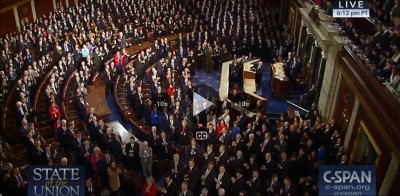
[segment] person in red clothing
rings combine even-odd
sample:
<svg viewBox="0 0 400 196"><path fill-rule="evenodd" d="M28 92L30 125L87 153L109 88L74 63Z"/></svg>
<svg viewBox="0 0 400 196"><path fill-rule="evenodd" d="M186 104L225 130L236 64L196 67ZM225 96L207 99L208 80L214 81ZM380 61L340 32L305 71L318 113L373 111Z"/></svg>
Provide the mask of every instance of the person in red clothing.
<svg viewBox="0 0 400 196"><path fill-rule="evenodd" d="M224 118L223 120L222 118L220 122L217 126L217 133L216 131L217 140L219 140L219 138L222 132L222 130L224 127L227 131L228 129L227 123L226 125Z"/></svg>
<svg viewBox="0 0 400 196"><path fill-rule="evenodd" d="M175 88L174 88L172 83L170 83L168 89L167 90L167 94L170 99L171 95L175 93Z"/></svg>
<svg viewBox="0 0 400 196"><path fill-rule="evenodd" d="M120 51L117 51L115 55L114 56L114 63L116 68L116 72L119 74L121 74L123 71L123 57L121 55Z"/></svg>
<svg viewBox="0 0 400 196"><path fill-rule="evenodd" d="M59 106L53 101L52 101L50 106L49 107L49 115L54 124L54 129L57 129L58 127L58 125L62 116Z"/></svg>
<svg viewBox="0 0 400 196"><path fill-rule="evenodd" d="M99 171L98 165L99 165L100 160L102 160L104 156L103 155L99 147L95 147L93 150L93 153L91 155L90 160L93 172L93 174L97 176L97 175Z"/></svg>
<svg viewBox="0 0 400 196"><path fill-rule="evenodd" d="M154 183L154 179L152 177L148 177L146 180L146 182L143 187L141 193L142 196L156 196L157 192L157 188L155 184Z"/></svg>

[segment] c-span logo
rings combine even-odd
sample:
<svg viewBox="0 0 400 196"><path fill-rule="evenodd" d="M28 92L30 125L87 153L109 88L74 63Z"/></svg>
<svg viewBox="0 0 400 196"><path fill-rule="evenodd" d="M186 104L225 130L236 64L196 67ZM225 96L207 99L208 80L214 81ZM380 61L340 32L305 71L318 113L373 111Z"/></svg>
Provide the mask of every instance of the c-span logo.
<svg viewBox="0 0 400 196"><path fill-rule="evenodd" d="M374 165L368 166L362 165L364 166L320 166L319 171L319 195L328 195L332 196L341 195L376 195L376 169Z"/></svg>
<svg viewBox="0 0 400 196"><path fill-rule="evenodd" d="M84 166L70 166L66 167L52 166L29 166L28 171L28 195L31 196L80 196L85 194L85 175Z"/></svg>

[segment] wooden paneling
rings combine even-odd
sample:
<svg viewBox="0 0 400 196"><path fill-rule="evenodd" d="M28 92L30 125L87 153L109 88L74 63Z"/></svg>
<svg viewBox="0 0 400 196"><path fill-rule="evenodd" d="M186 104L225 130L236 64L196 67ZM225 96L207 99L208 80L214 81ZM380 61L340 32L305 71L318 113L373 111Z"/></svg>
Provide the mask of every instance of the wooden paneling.
<svg viewBox="0 0 400 196"><path fill-rule="evenodd" d="M391 151L387 145L385 140L383 138L379 133L380 132L378 127L373 121L364 108L361 107L356 118L355 123L354 131L352 133L350 141L354 141L349 144L347 151L349 152L354 152L354 148L356 148L356 144L355 140L357 139L359 133L359 129L362 121L365 124L366 128L376 144L382 154L380 155L378 163L376 167L376 183L378 192L382 184L383 180L386 174L387 170L391 160ZM358 160L353 160L353 163L357 161Z"/></svg>
<svg viewBox="0 0 400 196"><path fill-rule="evenodd" d="M19 18L20 22L22 20L24 20L24 24L26 24L26 19L28 19L29 23L33 22L33 17L31 3L29 2L27 2L17 7ZM22 26L22 23L21 24Z"/></svg>
<svg viewBox="0 0 400 196"><path fill-rule="evenodd" d="M13 10L9 10L0 14L0 24L1 22L0 35L3 36L11 32L16 29L16 24L15 22Z"/></svg>
<svg viewBox="0 0 400 196"><path fill-rule="evenodd" d="M339 126L340 131L342 131L342 135L346 135L346 133L348 126L349 120L350 120L354 105L355 101L355 97L354 93L350 88L346 81L347 80L342 80L340 86L340 88L338 94L338 98L337 98L335 106L336 106L334 114L334 119L336 119L337 123Z"/></svg>
<svg viewBox="0 0 400 196"><path fill-rule="evenodd" d="M372 122L377 126L375 135L380 135L387 146L396 154L400 157L400 150L398 147L398 141L400 141L400 123L397 122L400 118L400 103L395 100L395 99L369 70L369 69L364 66L346 46L344 50L339 58L340 72L343 77L347 82L361 104L361 107L365 109L365 113L370 117Z"/></svg>
<svg viewBox="0 0 400 196"><path fill-rule="evenodd" d="M15 4L26 1L24 0L2 0L1 2L0 0L0 4L1 8L4 8L9 6L13 6Z"/></svg>
<svg viewBox="0 0 400 196"><path fill-rule="evenodd" d="M391 152L398 156L400 155L400 150L398 147L398 141L400 141L400 123L398 122L400 118L400 105L377 79L357 58L351 51L350 49L345 46L339 58L339 70L345 82L354 94L360 105L358 115L355 120L355 126L350 137L350 143L348 148L348 152L352 152L355 146L354 143L357 138L360 122L363 121L371 136L374 140L382 153L380 160L377 166L377 191L381 186L385 175L389 166L391 158ZM335 106L337 110L341 107L339 101Z"/></svg>
<svg viewBox="0 0 400 196"><path fill-rule="evenodd" d="M35 0L35 6L37 17L37 18L41 18L44 15L48 15L50 11L52 11L54 10L53 5L53 1L51 0Z"/></svg>

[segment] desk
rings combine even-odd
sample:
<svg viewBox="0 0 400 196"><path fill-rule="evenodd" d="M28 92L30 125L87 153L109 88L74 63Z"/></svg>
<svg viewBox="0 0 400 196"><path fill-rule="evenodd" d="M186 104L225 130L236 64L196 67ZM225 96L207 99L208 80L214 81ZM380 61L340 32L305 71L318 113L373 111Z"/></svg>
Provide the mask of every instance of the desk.
<svg viewBox="0 0 400 196"><path fill-rule="evenodd" d="M284 69L283 63L276 63L271 65L271 86L273 95L278 98L283 99L287 97L288 93L289 85L289 81L288 77L286 77Z"/></svg>
<svg viewBox="0 0 400 196"><path fill-rule="evenodd" d="M254 59L243 63L243 88L245 93L251 94L256 92L256 85L255 78L256 72L251 70L251 67L252 69L254 63L256 63L261 60L259 59Z"/></svg>

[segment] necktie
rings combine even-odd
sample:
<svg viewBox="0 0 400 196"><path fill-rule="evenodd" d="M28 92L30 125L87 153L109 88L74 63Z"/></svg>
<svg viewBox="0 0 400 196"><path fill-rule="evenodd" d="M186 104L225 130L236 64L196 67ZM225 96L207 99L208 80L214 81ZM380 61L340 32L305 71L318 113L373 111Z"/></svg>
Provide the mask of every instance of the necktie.
<svg viewBox="0 0 400 196"><path fill-rule="evenodd" d="M210 171L211 170L207 169L205 175L205 177L207 177Z"/></svg>
<svg viewBox="0 0 400 196"><path fill-rule="evenodd" d="M218 177L218 181L220 182L223 174L220 173ZM220 187L220 183L217 183L216 185L216 189L219 189Z"/></svg>
<svg viewBox="0 0 400 196"><path fill-rule="evenodd" d="M20 182L22 186L25 186L24 182L21 176L21 175L18 176L19 180L19 184Z"/></svg>

